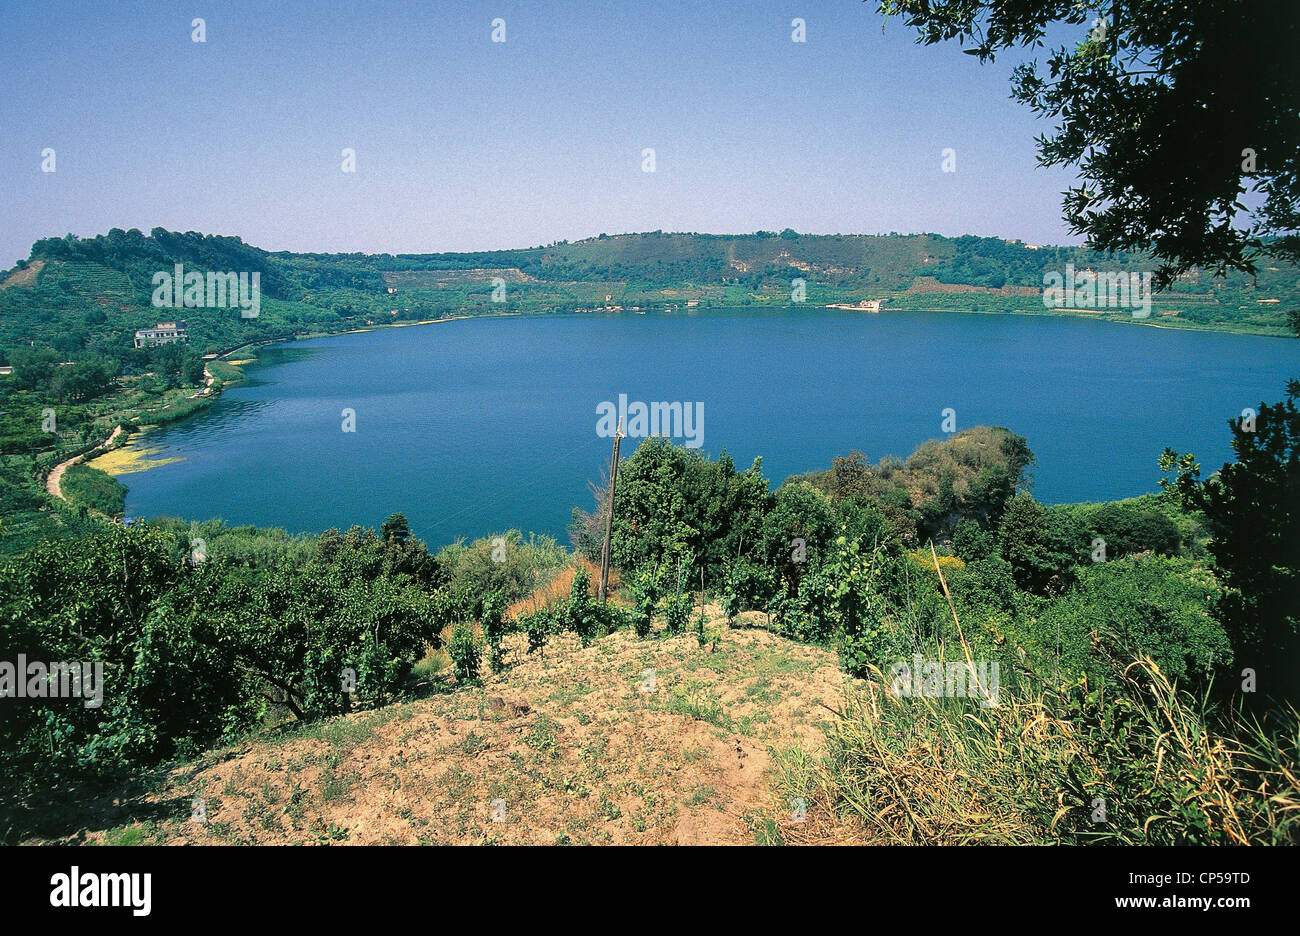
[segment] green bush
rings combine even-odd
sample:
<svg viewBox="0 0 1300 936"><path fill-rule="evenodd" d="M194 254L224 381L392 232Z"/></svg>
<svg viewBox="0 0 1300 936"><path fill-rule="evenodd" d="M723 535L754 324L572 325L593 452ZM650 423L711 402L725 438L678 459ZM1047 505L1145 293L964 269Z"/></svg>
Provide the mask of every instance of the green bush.
<svg viewBox="0 0 1300 936"><path fill-rule="evenodd" d="M967 563L987 558L995 553L996 545L993 536L975 521L964 517L956 525L951 542L952 553Z"/></svg>
<svg viewBox="0 0 1300 936"><path fill-rule="evenodd" d="M1097 640L1107 653L1130 658L1149 656L1169 678L1203 686L1217 669L1224 671L1233 661L1233 649L1224 628L1212 615L1222 588L1212 572L1186 561L1148 555L1082 566L1075 586L1044 609L1033 628L1044 666L1059 651L1059 661L1050 665L1066 679L1087 673L1101 680L1109 668L1093 647Z"/></svg>
<svg viewBox="0 0 1300 936"><path fill-rule="evenodd" d="M281 711L302 719L345 712L353 703L380 704L403 690L411 668L429 646L437 647L448 609L405 574L386 571L392 545L373 537L339 545L302 565L240 566L218 556L183 562L177 537L170 531L143 524L130 528L100 523L82 538L45 542L0 567L0 645L47 662L101 662L104 667L104 705L98 709L77 705L0 707L0 736L11 755L4 767L32 782L77 771L101 771L186 755L257 724L263 716Z"/></svg>
<svg viewBox="0 0 1300 936"><path fill-rule="evenodd" d="M91 509L110 517L119 517L123 515L127 488L114 478L102 471L85 464L80 463L68 466L60 480L60 490L73 506Z"/></svg>
<svg viewBox="0 0 1300 936"><path fill-rule="evenodd" d="M559 631L563 620L563 606L547 606L532 612L521 615L516 619L516 627L528 635L528 653L540 653L543 659L546 646L551 636Z"/></svg>
<svg viewBox="0 0 1300 936"><path fill-rule="evenodd" d="M740 611L764 609L776 595L778 581L772 570L742 558L729 563L726 568L724 592L724 609L730 623Z"/></svg>
<svg viewBox="0 0 1300 936"><path fill-rule="evenodd" d="M482 538L468 544L459 541L440 550L437 557L449 580L453 591L470 599L476 614L484 596L496 591L508 605L529 595L544 580L548 581L568 560L568 554L549 537L531 536L526 542L519 531L511 530L500 535Z"/></svg>
<svg viewBox="0 0 1300 936"><path fill-rule="evenodd" d="M597 610L597 606L590 596L590 577L585 567L579 566L575 572L571 585L567 603L565 607L563 627L575 633L585 647L597 635L601 621Z"/></svg>
<svg viewBox="0 0 1300 936"><path fill-rule="evenodd" d="M653 621L661 594L662 585L660 571L656 569L644 568L637 575L633 583L633 599L634 605L632 615L633 627L638 637L645 638L651 633Z"/></svg>
<svg viewBox="0 0 1300 936"><path fill-rule="evenodd" d="M476 682L479 678L481 659L481 647L472 627L468 622L460 622L454 628L447 647L448 653L452 661L456 679L460 683Z"/></svg>
<svg viewBox="0 0 1300 936"><path fill-rule="evenodd" d="M480 619L485 641L489 651L489 665L494 673L500 673L504 667L502 640L510 630L509 623L504 617L505 607L504 599L499 592L494 591L483 599Z"/></svg>

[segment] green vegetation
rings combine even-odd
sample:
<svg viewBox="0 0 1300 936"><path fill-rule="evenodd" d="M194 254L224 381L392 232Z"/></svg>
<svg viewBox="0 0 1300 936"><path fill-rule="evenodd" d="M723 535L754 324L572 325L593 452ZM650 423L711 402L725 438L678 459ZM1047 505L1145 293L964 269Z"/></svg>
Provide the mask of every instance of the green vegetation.
<svg viewBox="0 0 1300 936"><path fill-rule="evenodd" d="M1102 844L1163 845L1294 844L1300 836L1300 787L1294 770L1300 748L1293 726L1269 729L1248 719L1211 715L1197 698L1175 688L1153 663L1141 662L1125 669L1103 689L1082 681L1055 691L1003 690L997 707L981 708L977 702L929 697L895 698L875 683L847 697L844 715L829 728L827 753L818 759L787 751L778 767L782 799L802 798L808 809L805 842L834 841L839 822L866 829L875 841L892 844Z"/></svg>
<svg viewBox="0 0 1300 936"><path fill-rule="evenodd" d="M464 315L632 308L666 309L789 306L793 280L805 280L808 303L816 305L883 298L887 307L1047 313L1041 295L1045 272L1074 268L1125 271L1151 270L1152 260L1130 251L1108 255L1072 247L1034 247L993 238L922 235L712 235L658 232L599 237L526 249L456 254L400 255L320 255L265 252L229 236L115 230L93 239L53 238L36 242L26 267L0 279L0 352L23 348L50 349L60 361L90 361L94 355L142 370L158 351L132 349L133 332L167 318L182 318L189 327L189 354L229 350L246 342ZM1295 267L1281 262L1260 268L1253 279L1236 273L1217 279L1193 267L1156 299L1153 322L1286 334L1287 312L1298 310ZM263 303L256 318L244 318L233 308L156 309L150 305L153 273L172 270L176 262L195 272L258 272ZM493 301L494 280L506 282L504 301ZM186 381L197 384L194 362L186 364ZM1105 315L1133 320L1128 311Z"/></svg>
<svg viewBox="0 0 1300 936"><path fill-rule="evenodd" d="M835 647L845 671L864 680L848 694L824 756L782 760L780 784L822 812L819 823L858 823L897 841L1282 842L1295 837L1295 719L1270 707L1283 689L1267 680L1256 698L1238 673L1255 637L1228 617L1231 568L1216 565L1215 523L1172 493L1111 504L1043 507L1019 489L1033 457L1023 439L1003 429L979 427L874 466L855 454L771 491L756 465L747 471L655 438L625 462L613 548L628 604L595 602L588 568L548 540L525 541L516 531L430 554L399 513L370 530L329 531L317 537L166 519L125 528L100 520L76 537L44 541L0 566L0 642L31 660L89 660L104 664L104 704L5 707L6 782L29 790L57 778L79 783L195 754L256 728L381 706L449 679L463 687L510 668L502 640L517 632L537 654L561 631L586 645L625 627L644 640L694 634L703 661L728 640L715 621L694 612L701 575L734 626L761 622L789 638ZM663 709L727 730L743 731L702 684L674 688ZM1214 484L1239 484L1262 466L1246 451L1238 472ZM420 662L445 651L448 672ZM1185 476L1179 490L1201 490Z"/></svg>
<svg viewBox="0 0 1300 936"><path fill-rule="evenodd" d="M75 507L84 507L111 517L120 517L124 510L126 487L104 472L84 464L75 464L67 468L62 477L60 486L67 500Z"/></svg>
<svg viewBox="0 0 1300 936"><path fill-rule="evenodd" d="M1174 476L1161 482L1186 509L1204 513L1211 536L1207 547L1228 586L1216 601L1215 610L1262 679L1284 686L1287 697L1300 698L1300 673L1295 664L1300 645L1300 519L1300 380L1291 380L1282 404L1261 404L1252 425L1241 417L1230 421L1236 460L1202 482L1196 456L1165 450L1160 466Z"/></svg>
<svg viewBox="0 0 1300 936"><path fill-rule="evenodd" d="M347 710L351 700L379 702L403 684L410 667L428 645L437 645L440 616L428 592L430 568L419 548L399 549L363 531L351 531L327 549L322 543L304 566L240 566L218 559L176 561L177 549L191 550L159 528L104 526L80 539L43 543L0 568L5 605L3 645L34 660L99 662L105 668L103 709L72 702L49 707L7 706L3 730L9 770L27 779L105 771L195 753L224 737L259 723L274 707L301 718Z"/></svg>
<svg viewBox="0 0 1300 936"><path fill-rule="evenodd" d="M481 682L512 667L503 642L518 633L543 660L553 637L568 632L584 647L623 627L643 642L689 634L701 661L716 659L727 633L702 610L712 597L733 627L762 625L788 638L834 648L846 673L863 681L835 726L825 759L794 758L782 781L818 806L826 823L858 821L897 841L1291 842L1296 834L1295 713L1280 706L1296 699L1300 428L1294 384L1285 404L1261 405L1255 425L1233 424L1236 462L1202 481L1194 456L1166 452L1167 492L1119 503L1043 506L1023 489L1033 455L1024 439L1001 427L977 427L873 464L856 451L772 489L760 470L649 438L622 464L610 547L617 580L608 604L591 597L607 492L573 518L574 556L551 540L514 531L430 553L399 513L375 531L354 528L314 536L165 518L121 527L122 485L87 464L67 469L59 502L41 489L51 467L99 446L112 432L179 418L208 402L201 353L297 332L376 324L393 288L411 297L402 317L495 312L483 283L511 269L508 312L603 304L617 278L619 303L786 304L789 276L804 273L819 300L908 288L921 276L1005 291L1081 254L961 238L641 235L490 254L376 258L266 254L232 239L155 233L39 242L26 281L0 289L0 327L15 374L0 380L0 645L31 660L102 663L104 706L72 701L0 708L1 775L12 790L94 781L194 754L248 732ZM216 309L189 309L190 344L134 350L128 336L156 315L134 283L166 258L208 269L258 269L268 296L254 321ZM703 687L681 689L666 709L720 728L744 730ZM1229 279L1205 286L1202 323L1236 320L1255 294ZM1290 303L1294 270L1259 282ZM213 362L214 389L240 375L235 365ZM837 269L817 283L808 256ZM350 780L332 773L326 783L342 797Z"/></svg>

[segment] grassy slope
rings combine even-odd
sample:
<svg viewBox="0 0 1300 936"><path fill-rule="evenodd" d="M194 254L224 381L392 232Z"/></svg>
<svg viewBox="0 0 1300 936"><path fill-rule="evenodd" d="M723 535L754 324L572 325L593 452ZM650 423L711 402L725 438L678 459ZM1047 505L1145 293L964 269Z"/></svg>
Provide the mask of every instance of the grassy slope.
<svg viewBox="0 0 1300 936"><path fill-rule="evenodd" d="M24 816L28 840L115 843L528 843L753 844L789 816L770 788L772 751L795 745L818 751L824 723L847 681L833 654L755 629L728 630L715 650L701 649L693 636L641 641L624 630L581 648L572 634L547 650L545 662L527 654L523 635L507 639L509 670L477 687L435 687L426 698L252 738L66 810L51 805ZM189 820L194 796L205 799L209 822L205 826ZM656 692L641 692L646 668L655 670ZM505 820L492 821L492 802L505 800Z"/></svg>

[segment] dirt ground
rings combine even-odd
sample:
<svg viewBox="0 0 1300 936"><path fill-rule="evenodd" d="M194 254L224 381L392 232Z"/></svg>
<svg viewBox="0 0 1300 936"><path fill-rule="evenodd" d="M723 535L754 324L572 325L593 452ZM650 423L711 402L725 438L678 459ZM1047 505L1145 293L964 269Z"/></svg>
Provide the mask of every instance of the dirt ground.
<svg viewBox="0 0 1300 936"><path fill-rule="evenodd" d="M556 639L543 658L526 654L526 636L508 638L507 670L477 686L441 688L423 699L321 721L212 752L135 787L77 807L81 815L59 817L64 832L39 841L162 844L256 843L448 844L754 844L761 823L785 823L790 811L771 790L773 752L795 746L815 752L847 679L831 652L782 639L762 629L724 628L717 647L700 647L694 635L645 639L620 631L583 648L572 634Z"/></svg>

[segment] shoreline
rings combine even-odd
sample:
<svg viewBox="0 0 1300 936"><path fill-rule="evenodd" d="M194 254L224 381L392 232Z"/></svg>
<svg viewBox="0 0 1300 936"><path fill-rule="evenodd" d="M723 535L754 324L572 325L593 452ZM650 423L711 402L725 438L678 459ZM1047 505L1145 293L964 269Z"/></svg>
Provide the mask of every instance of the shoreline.
<svg viewBox="0 0 1300 936"><path fill-rule="evenodd" d="M1290 336L1189 324L1175 325L1143 318L1122 317L1083 311L950 309L930 307L883 309L879 313L808 303L809 307L820 310L857 311L875 317L896 313L918 312L936 314L993 315L1090 319L1119 324L1139 325L1173 331L1191 331L1277 339L1284 339ZM462 314L418 321L379 323L336 331L284 335L246 342L218 355L217 360L229 363L228 356L240 352L255 352L257 348L286 343L361 334L391 329L426 326L477 319L585 314L574 310L528 313L514 310L473 314ZM151 458L158 450L139 449L130 457L101 470L113 477L143 472L184 459ZM226 380L214 392L210 382L191 399L201 399L205 403L171 421L140 425L140 434L157 425L184 421L207 410L209 404L223 394L226 387L238 385L246 376L242 372L238 378ZM705 312L729 311L742 312L751 310L786 311L797 309L797 305L776 307L764 304L706 306ZM87 465L113 453L97 449L81 457ZM239 362L257 365L256 355ZM126 446L137 441L133 432L128 434ZM696 315L696 309L686 315ZM621 312L601 314L630 314Z"/></svg>
<svg viewBox="0 0 1300 936"><path fill-rule="evenodd" d="M1295 340L1296 336L1189 323L1176 325L1143 318L1113 316L1106 312L1091 312L1084 310L1017 310L949 309L936 307L886 308L874 313L838 304L821 305L809 303L809 307L821 310L860 311L865 315L880 316L896 313L919 312L941 314L1021 316L1055 318L1074 318L1126 325L1136 325L1174 331L1190 331L1275 339ZM574 310L555 310L531 313L511 309L507 311L457 315L416 321L379 323L336 331L312 332L251 340L219 354L216 360L233 363L225 359L237 351L250 350L282 343L314 340L393 329L435 325L476 319L589 314ZM238 385L244 378L242 372L239 378L223 381L223 386L213 391L210 379L202 389L188 399L201 399L207 404L218 398L227 386ZM775 307L764 304L737 304L705 307L705 311L788 310L797 308L798 304ZM206 411L206 404L168 422L180 422ZM258 363L254 356L240 361L240 365ZM141 430L167 422L142 424ZM662 313L668 310L650 310ZM603 312L602 314L627 314Z"/></svg>
<svg viewBox="0 0 1300 936"><path fill-rule="evenodd" d="M1109 311L1067 310L1012 310L950 309L935 307L884 308L877 314L884 315L890 312L929 312L947 314L995 315L1082 319L1122 325L1137 325L1175 331L1189 331L1270 338L1297 339L1295 335L1283 329L1277 333L1248 329L1208 325L1197 323L1172 324L1153 320L1158 316L1153 315L1145 318L1115 315Z"/></svg>
<svg viewBox="0 0 1300 936"><path fill-rule="evenodd" d="M1178 324L1153 320L1167 317L1154 315L1144 318L1115 315L1106 310L1016 310L954 309L930 306L891 308L884 306L876 313L839 304L817 304L809 303L776 305L755 303L712 305L704 307L704 311L735 311L758 310L771 311L795 309L802 305L818 309L861 312L865 315L885 316L891 313L921 312L945 314L1022 316L1056 318L1073 318L1119 324L1130 324L1176 331L1189 331L1296 340L1297 336L1283 328L1276 333L1247 328L1222 327L1189 322ZM534 312L512 310L458 315L417 321L381 323L337 331L305 333L301 335L267 339L265 345L291 340L298 341L352 334L358 334L392 328L404 328L475 319L593 314L576 310L554 310ZM692 317L700 311L698 307L688 312L661 310L646 310L653 313ZM624 315L627 311L613 312L594 310L606 315Z"/></svg>

